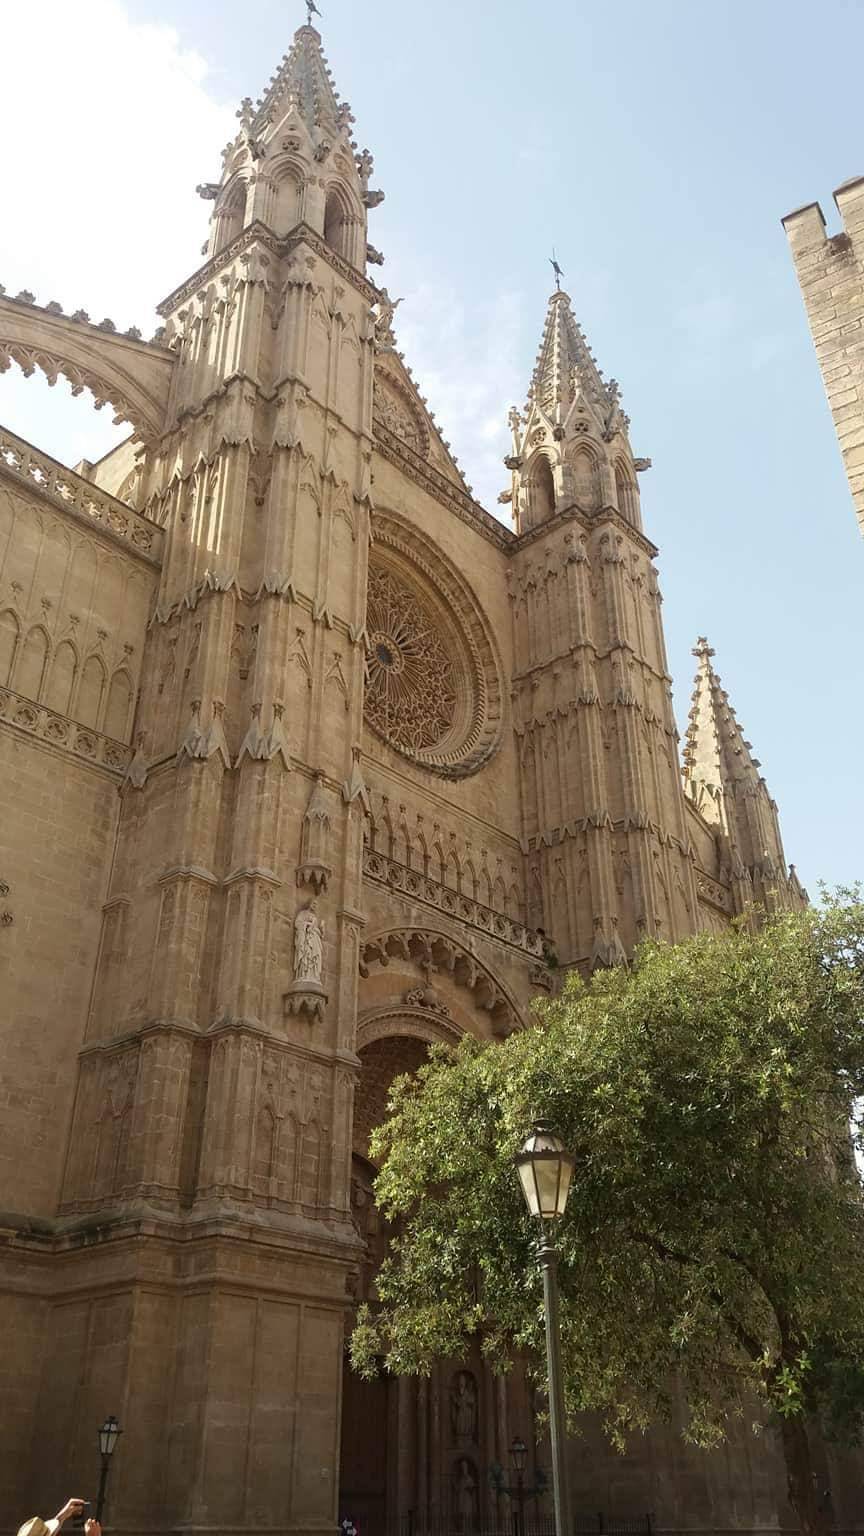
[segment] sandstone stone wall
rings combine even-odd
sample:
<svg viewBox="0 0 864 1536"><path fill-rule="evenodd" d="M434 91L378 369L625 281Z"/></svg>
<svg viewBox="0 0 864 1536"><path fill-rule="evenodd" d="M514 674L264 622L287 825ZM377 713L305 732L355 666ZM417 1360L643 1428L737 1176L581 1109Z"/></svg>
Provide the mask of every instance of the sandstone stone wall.
<svg viewBox="0 0 864 1536"><path fill-rule="evenodd" d="M783 220L790 246L858 520L864 533L864 177L846 182L833 194L843 222L841 232L829 238L822 209L816 202L791 213Z"/></svg>

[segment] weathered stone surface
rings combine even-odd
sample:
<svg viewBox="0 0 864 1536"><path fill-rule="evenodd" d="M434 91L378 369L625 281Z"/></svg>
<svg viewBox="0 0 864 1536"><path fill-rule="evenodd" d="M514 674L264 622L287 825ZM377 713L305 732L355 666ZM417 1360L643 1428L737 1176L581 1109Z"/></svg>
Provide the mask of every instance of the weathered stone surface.
<svg viewBox="0 0 864 1536"><path fill-rule="evenodd" d="M513 533L477 505L395 345L396 302L365 277L371 155L354 152L349 109L334 95L314 29L304 26L258 109L245 102L220 182L205 185L213 210L206 262L165 301L155 347L22 297L0 304L0 357L93 387L132 420L136 436L98 464L69 471L8 434L0 435L0 1159L1 1487L9 1512L55 1506L70 1490L93 1491L96 1425L113 1410L125 1427L110 1481L109 1522L129 1532L260 1527L324 1535L347 1513L371 1536L414 1510L447 1518L460 1508L497 1515L485 1472L518 1434L536 1433L536 1406L523 1375L495 1382L479 1359L441 1366L429 1382L360 1384L343 1371L344 1331L386 1238L372 1198L368 1139L397 1071L414 1069L433 1040L498 1039L529 1024L533 997L554 988L560 967L615 964L645 932L671 937L726 923L754 886L781 904L801 901L762 779L740 784L712 743L728 726L725 696L703 657L686 786L680 776L653 547L642 531L636 472L617 386L603 380L563 293L551 299L527 418L511 417ZM749 1440L707 1459L661 1433L615 1460L592 1427L573 1451L576 1506L683 1529L772 1526L785 1518L774 1451Z"/></svg>
<svg viewBox="0 0 864 1536"><path fill-rule="evenodd" d="M829 238L822 208L816 202L794 211L783 219L828 400L833 417L859 525L864 533L864 308L864 178L859 177L843 183L833 194L842 220L842 232Z"/></svg>

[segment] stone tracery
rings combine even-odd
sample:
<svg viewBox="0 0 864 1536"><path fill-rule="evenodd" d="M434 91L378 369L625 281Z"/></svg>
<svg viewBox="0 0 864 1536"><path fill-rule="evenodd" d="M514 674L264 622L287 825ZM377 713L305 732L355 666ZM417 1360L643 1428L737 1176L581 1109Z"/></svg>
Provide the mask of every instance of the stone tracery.
<svg viewBox="0 0 864 1536"><path fill-rule="evenodd" d="M389 568L374 565L370 568L367 604L367 626L370 636L366 701L367 721L384 737L411 754L438 746L453 728L456 712L456 676L458 663L446 645L435 615L419 594Z"/></svg>

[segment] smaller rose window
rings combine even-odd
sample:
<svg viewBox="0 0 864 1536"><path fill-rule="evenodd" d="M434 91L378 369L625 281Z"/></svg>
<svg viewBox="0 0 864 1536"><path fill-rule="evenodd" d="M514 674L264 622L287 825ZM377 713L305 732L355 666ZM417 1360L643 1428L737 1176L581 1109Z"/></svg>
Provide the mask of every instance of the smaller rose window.
<svg viewBox="0 0 864 1536"><path fill-rule="evenodd" d="M456 662L446 643L440 621L418 591L402 581L395 571L382 565L372 565L369 574L367 617L369 640L365 710L370 725L396 747L410 755L434 751L452 731L457 712Z"/></svg>

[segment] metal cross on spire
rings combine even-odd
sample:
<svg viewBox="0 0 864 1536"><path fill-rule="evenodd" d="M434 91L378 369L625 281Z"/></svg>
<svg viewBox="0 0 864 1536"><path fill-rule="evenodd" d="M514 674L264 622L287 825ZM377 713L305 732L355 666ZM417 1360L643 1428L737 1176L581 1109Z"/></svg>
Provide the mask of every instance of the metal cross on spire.
<svg viewBox="0 0 864 1536"><path fill-rule="evenodd" d="M321 13L314 0L305 0L307 12L307 25L311 27L313 25L312 20L313 14L321 17Z"/></svg>
<svg viewBox="0 0 864 1536"><path fill-rule="evenodd" d="M553 255L550 259L550 263L553 267L556 283L556 288L559 293L561 290L561 278L565 275L557 260L556 254L553 247Z"/></svg>

